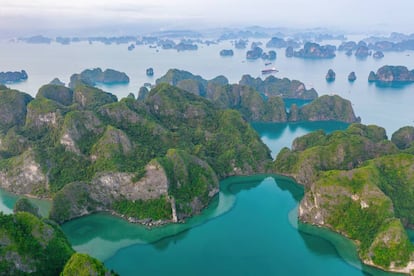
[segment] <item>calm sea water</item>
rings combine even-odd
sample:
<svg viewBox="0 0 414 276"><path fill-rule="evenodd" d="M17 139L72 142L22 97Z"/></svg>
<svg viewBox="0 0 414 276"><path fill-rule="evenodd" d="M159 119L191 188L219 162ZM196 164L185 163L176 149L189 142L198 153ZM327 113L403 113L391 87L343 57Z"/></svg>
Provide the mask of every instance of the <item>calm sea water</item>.
<svg viewBox="0 0 414 276"><path fill-rule="evenodd" d="M357 257L354 245L344 238L329 231L304 225L298 225L295 210L303 194L303 188L290 181L276 176L254 176L239 178L231 178L222 182L220 194L202 214L189 220L184 224L170 225L150 230L138 225L134 225L106 214L97 214L74 220L63 225L64 230L75 249L95 256L122 275L205 275L209 274L228 275L362 275L366 274L381 275L381 271L362 266ZM112 68L126 72L131 78L130 84L122 86L101 86L105 90L111 92L121 98L131 93L136 94L140 86L147 82L153 83L170 68L187 70L208 79L221 75L228 77L231 83L238 82L243 74L257 76L264 67L264 61L245 61L245 51L236 49L234 57L222 58L218 54L221 49L232 47L229 41L218 45L202 46L195 52L157 51L146 46L138 46L134 51L128 52L125 45L75 44L66 46L57 44L45 45L34 45L2 42L0 46L0 71L25 69L29 75L29 81L9 86L35 95L39 87L56 77L67 83L71 74L93 67ZM384 89L368 84L367 79L370 70L376 71L381 65L405 65L411 69L414 62L414 52L387 53L384 59L377 61L370 58L359 60L341 53L333 60L308 60L284 58L284 50L277 50L278 58L273 64L279 71L276 76L302 80L308 88L313 87L321 94L338 94L352 101L355 112L367 124L377 124L385 127L389 136L400 127L413 124L414 112L410 105L414 100L414 85ZM323 129L328 132L346 128L346 124L334 122L319 123L271 124L254 124L262 139L271 148L273 157L285 146L290 146L294 138L317 129ZM0 190L0 211L10 212L17 197ZM329 67L336 71L337 79L334 83L327 84L324 78ZM354 84L347 83L347 75L354 70L358 78ZM144 70L152 66L156 72L154 78L147 78ZM44 213L51 205L46 203Z"/></svg>

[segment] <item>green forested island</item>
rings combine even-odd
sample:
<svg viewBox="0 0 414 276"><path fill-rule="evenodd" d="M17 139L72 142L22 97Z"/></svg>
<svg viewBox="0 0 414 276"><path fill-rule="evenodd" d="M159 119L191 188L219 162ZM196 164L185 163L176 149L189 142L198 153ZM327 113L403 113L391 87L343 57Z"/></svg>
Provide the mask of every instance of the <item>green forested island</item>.
<svg viewBox="0 0 414 276"><path fill-rule="evenodd" d="M0 275L60 275L64 276L75 275L114 275L115 273L108 271L101 262L87 255L83 254L75 253L59 226L54 222L48 219L40 218L35 207L26 198L21 198L16 203L14 214L8 215L0 214Z"/></svg>
<svg viewBox="0 0 414 276"><path fill-rule="evenodd" d="M403 227L414 225L410 212L412 205L411 175L414 131L410 126L394 133L390 142L381 127L357 124L361 119L355 116L351 103L338 96L318 96L315 90L307 90L301 82L271 77L264 80L243 76L239 84L230 84L223 75L209 81L185 71L173 69L157 81L157 85L150 90L142 89L143 95L121 99L80 80L71 88L58 84L48 84L41 87L35 97L0 85L0 187L15 193L53 199L50 219L58 223L99 211L108 211L132 221L152 226L181 221L200 212L219 190L219 181L229 176L262 173L277 173L292 176L307 189L299 209L300 221L330 228L356 241L360 256L365 263L387 269L407 272L411 268L412 248ZM296 139L291 149L284 148L273 162L269 151L248 122L286 122L331 120L353 123L346 131L338 131L328 135L318 131ZM70 252L65 258L64 275L76 275L79 263L99 269L103 267L87 256ZM15 206L17 215L31 213L30 220L39 220L36 210L24 201ZM287 110L284 99L309 99L309 104L300 107L293 105Z"/></svg>
<svg viewBox="0 0 414 276"><path fill-rule="evenodd" d="M407 236L404 227L412 227L414 223L414 217L412 213L414 202L413 171L414 173L413 139L414 127L406 127L399 130L392 135L391 141L387 139L384 128L372 125L351 124L346 131L338 131L328 135L321 131L315 132L295 139L291 150L286 148L281 151L274 162L274 172L292 176L307 189L299 207L299 219L304 222L332 229L356 241L360 258L367 264L376 266L388 270L411 273L414 268L414 248Z"/></svg>

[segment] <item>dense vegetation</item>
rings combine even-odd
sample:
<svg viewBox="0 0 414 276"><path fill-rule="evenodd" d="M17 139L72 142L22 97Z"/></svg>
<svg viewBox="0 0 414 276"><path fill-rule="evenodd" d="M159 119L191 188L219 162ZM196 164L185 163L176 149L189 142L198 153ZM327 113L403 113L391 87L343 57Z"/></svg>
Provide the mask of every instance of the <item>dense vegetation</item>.
<svg viewBox="0 0 414 276"><path fill-rule="evenodd" d="M5 88L0 95L0 100L9 101L10 97L23 99L18 109L18 116L12 116L9 124L2 129L0 172L5 175L7 188L17 193L25 193L55 198L50 217L60 223L77 216L100 210L114 210L120 214L138 219L171 219L172 206L175 200L178 218L184 218L200 211L217 191L218 179L232 175L250 174L264 171L270 159L269 151L254 131L238 112L220 109L206 99L166 84L161 84L150 91L145 101L137 101L132 96L118 101L114 95L84 84L77 85L73 90L62 86L49 84L42 87L35 99L27 97L22 93ZM148 165L157 160L162 166L155 169ZM224 79L216 78L213 83L224 83Z"/></svg>
<svg viewBox="0 0 414 276"><path fill-rule="evenodd" d="M20 198L16 203L14 207L14 214L6 215L0 212L0 275L105 275L111 275L101 262L87 255L75 253L71 247L63 232L57 224L50 220L41 218L38 213L38 209L25 198Z"/></svg>
<svg viewBox="0 0 414 276"><path fill-rule="evenodd" d="M0 253L0 271L2 275L15 275L32 273L36 275L57 275L61 272L63 267L73 253L72 248L62 232L57 225L42 220L26 212L18 212L14 215L8 215L0 214L0 238L1 242Z"/></svg>
<svg viewBox="0 0 414 276"><path fill-rule="evenodd" d="M263 80L260 78L254 78L249 75L244 75L238 84L229 84L227 79L223 76L219 76L211 80L205 80L200 76L196 76L188 72L175 69L171 69L162 77L157 80L157 83L167 83L175 86L199 96L209 99L216 106L225 109L229 108L239 111L242 115L244 119L250 122L276 122L299 121L320 121L333 120L351 123L359 121L355 116L350 102L337 96L323 96L318 98L317 92L313 89L307 90L304 84L297 80L281 79L271 76ZM308 105L302 108L298 108L295 104L291 107L289 113L286 109L284 99L297 99L310 101L315 100ZM140 100L146 97L139 95Z"/></svg>
<svg viewBox="0 0 414 276"><path fill-rule="evenodd" d="M75 253L71 257L64 267L64 269L60 275L63 276L81 276L86 275L84 276L91 275L101 276L112 275L116 275L116 273L108 271L102 263L95 259L85 254Z"/></svg>
<svg viewBox="0 0 414 276"><path fill-rule="evenodd" d="M306 192L299 209L299 218L306 222L331 228L357 241L360 256L365 261L384 268L400 268L406 266L409 261L413 260L414 249L409 240L403 226L413 227L414 223L414 217L412 213L414 206L414 155L412 155L410 129L406 127L399 130L393 135L392 141L387 140L384 129L376 126L366 126L359 124L352 124L347 130L334 132L328 135L320 131L314 132L296 139L293 143L292 150L286 148L281 151L274 163L274 167L277 172L295 177L300 182L307 186Z"/></svg>

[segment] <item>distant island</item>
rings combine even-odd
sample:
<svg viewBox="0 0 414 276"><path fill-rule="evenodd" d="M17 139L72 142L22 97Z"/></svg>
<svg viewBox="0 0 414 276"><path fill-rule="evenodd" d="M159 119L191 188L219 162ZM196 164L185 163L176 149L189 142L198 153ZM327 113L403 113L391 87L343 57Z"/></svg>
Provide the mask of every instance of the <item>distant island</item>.
<svg viewBox="0 0 414 276"><path fill-rule="evenodd" d="M124 84L129 83L129 78L124 72L120 72L112 69L107 69L103 72L101 68L96 68L94 69L87 69L83 71L79 74L73 74L70 79L69 87L74 88L79 84L84 84L94 86L99 83L110 85L113 84Z"/></svg>
<svg viewBox="0 0 414 276"><path fill-rule="evenodd" d="M0 72L0 84L6 84L19 82L24 81L28 79L28 76L25 70L21 70L19 73L19 71L13 72L10 71L6 72Z"/></svg>
<svg viewBox="0 0 414 276"><path fill-rule="evenodd" d="M231 49L224 49L219 52L220 56L226 57L227 56L233 56L234 54L233 50Z"/></svg>
<svg viewBox="0 0 414 276"><path fill-rule="evenodd" d="M327 82L331 82L335 81L336 77L336 73L331 69L329 69L325 77L325 78Z"/></svg>
<svg viewBox="0 0 414 276"><path fill-rule="evenodd" d="M246 120L252 122L284 122L307 121L324 121L335 120L349 123L361 121L355 115L350 102L338 96L323 96L318 98L317 92L313 89L307 90L302 82L295 80L279 79L271 75L264 80L258 78L254 78L249 75L244 75L238 84L229 84L227 79L223 76L219 76L211 80L205 80L200 76L196 76L189 72L176 69L171 69L162 77L156 80L156 84L166 83L171 84L194 94L208 99L216 106L223 108L230 108L239 111ZM300 108L293 104L288 112L286 109L283 99L295 99L310 100L309 104Z"/></svg>
<svg viewBox="0 0 414 276"><path fill-rule="evenodd" d="M414 82L414 70L410 70L404 66L394 66L386 65L378 69L375 74L372 70L370 73L368 79L369 82L375 82L379 84L401 84Z"/></svg>
<svg viewBox="0 0 414 276"><path fill-rule="evenodd" d="M328 45L322 46L317 43L307 42L303 47L303 48L297 51L293 51L293 47L289 46L286 50L286 56L288 57L295 56L293 57L306 58L312 58L316 59L323 58L321 59L328 58L333 58L336 56L335 51L336 51L336 47L332 45Z"/></svg>

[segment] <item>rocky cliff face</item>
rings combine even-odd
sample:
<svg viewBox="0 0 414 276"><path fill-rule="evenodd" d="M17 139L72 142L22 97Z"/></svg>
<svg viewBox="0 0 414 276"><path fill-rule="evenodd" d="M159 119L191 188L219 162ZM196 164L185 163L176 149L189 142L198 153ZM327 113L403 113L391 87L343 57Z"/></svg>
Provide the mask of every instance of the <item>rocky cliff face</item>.
<svg viewBox="0 0 414 276"><path fill-rule="evenodd" d="M1 274L6 275L59 275L63 268L66 262L74 252L61 230L54 224L40 219L32 214L25 212L18 212L13 215L8 215L0 214L0 242L2 250L0 252Z"/></svg>
<svg viewBox="0 0 414 276"><path fill-rule="evenodd" d="M29 150L24 153L9 160L9 162L0 169L0 187L17 194L29 194L41 196L45 196L49 190L47 176L43 172L41 166L35 160L34 151Z"/></svg>
<svg viewBox="0 0 414 276"><path fill-rule="evenodd" d="M14 90L9 89L4 86L0 86L0 130L6 130L13 126L21 126L25 124L28 103L33 99L31 96L25 93Z"/></svg>

